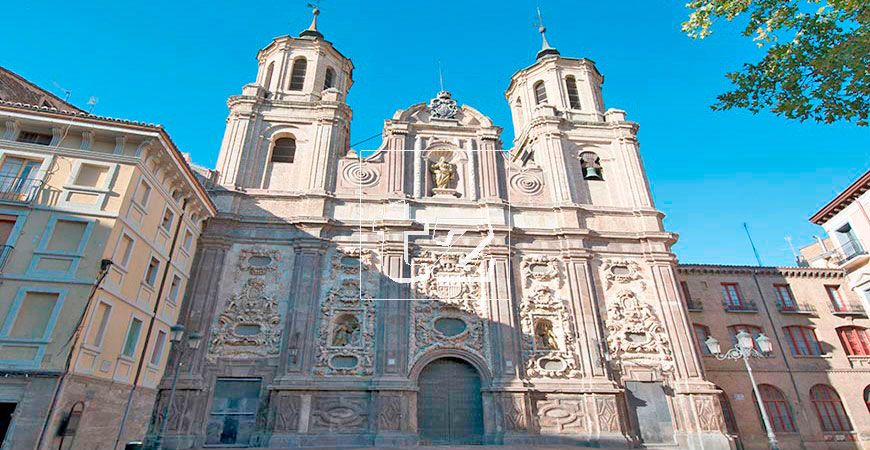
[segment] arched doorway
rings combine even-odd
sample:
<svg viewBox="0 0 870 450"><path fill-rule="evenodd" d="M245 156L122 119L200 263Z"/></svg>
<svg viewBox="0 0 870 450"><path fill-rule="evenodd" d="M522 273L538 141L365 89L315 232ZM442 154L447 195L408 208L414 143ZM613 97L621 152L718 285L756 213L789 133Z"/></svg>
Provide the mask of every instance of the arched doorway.
<svg viewBox="0 0 870 450"><path fill-rule="evenodd" d="M419 434L422 443L477 444L481 443L483 435L483 413L481 391L481 379L477 370L466 361L456 358L441 358L430 363L421 371L418 381L417 409Z"/></svg>

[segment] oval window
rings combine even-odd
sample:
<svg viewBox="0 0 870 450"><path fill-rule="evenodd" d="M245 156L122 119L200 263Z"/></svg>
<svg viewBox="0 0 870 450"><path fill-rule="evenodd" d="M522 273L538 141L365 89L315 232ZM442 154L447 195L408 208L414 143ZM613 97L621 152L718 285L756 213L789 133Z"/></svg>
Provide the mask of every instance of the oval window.
<svg viewBox="0 0 870 450"><path fill-rule="evenodd" d="M338 369L347 369L356 367L358 362L358 358L354 356L346 355L339 355L331 358L330 363L331 366Z"/></svg>
<svg viewBox="0 0 870 450"><path fill-rule="evenodd" d="M565 362L561 360L557 359L541 359L539 362L540 367L544 370L549 371L559 371L565 369Z"/></svg>
<svg viewBox="0 0 870 450"><path fill-rule="evenodd" d="M437 319L434 324L434 328L443 335L449 337L457 336L465 331L468 325L461 319L449 317L443 317Z"/></svg>
<svg viewBox="0 0 870 450"><path fill-rule="evenodd" d="M251 336L259 334L261 330L261 326L258 324L240 324L235 327L235 334L242 336Z"/></svg>
<svg viewBox="0 0 870 450"><path fill-rule="evenodd" d="M626 275L630 274L630 270L627 266L619 265L618 266L614 266L611 268L611 272L615 275Z"/></svg>
<svg viewBox="0 0 870 450"><path fill-rule="evenodd" d="M270 265L272 261L272 258L268 256L259 255L255 255L248 258L248 264L253 267L266 267Z"/></svg>

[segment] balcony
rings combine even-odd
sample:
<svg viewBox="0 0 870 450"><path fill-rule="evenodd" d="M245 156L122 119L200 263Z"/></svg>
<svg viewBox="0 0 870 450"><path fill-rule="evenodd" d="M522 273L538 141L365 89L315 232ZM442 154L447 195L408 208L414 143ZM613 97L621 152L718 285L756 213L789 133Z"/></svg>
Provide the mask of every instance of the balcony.
<svg viewBox="0 0 870 450"><path fill-rule="evenodd" d="M816 314L816 309L813 305L809 304L795 303L790 303L776 302L776 306L778 311L783 314Z"/></svg>
<svg viewBox="0 0 870 450"><path fill-rule="evenodd" d="M758 311L758 308L755 302L751 300L742 300L739 304L735 304L730 302L724 301L722 303L724 308L726 312L751 312L753 313Z"/></svg>
<svg viewBox="0 0 870 450"><path fill-rule="evenodd" d="M42 179L32 178L25 178L14 176L6 176L0 175L0 201L30 204L35 199L43 184Z"/></svg>
<svg viewBox="0 0 870 450"><path fill-rule="evenodd" d="M841 246L829 251L830 256L832 261L839 266L843 267L844 266L850 265L856 261L861 257L867 255L867 253L858 241L850 240Z"/></svg>
<svg viewBox="0 0 870 450"><path fill-rule="evenodd" d="M866 316L866 312L862 304L855 302L847 302L849 303L837 304L830 304L831 313L838 316Z"/></svg>
<svg viewBox="0 0 870 450"><path fill-rule="evenodd" d="M0 248L0 273L4 272L6 264L14 248L13 246L9 245L2 245Z"/></svg>
<svg viewBox="0 0 870 450"><path fill-rule="evenodd" d="M687 310L691 312L698 312L703 311L703 303L697 300L689 299L686 302Z"/></svg>

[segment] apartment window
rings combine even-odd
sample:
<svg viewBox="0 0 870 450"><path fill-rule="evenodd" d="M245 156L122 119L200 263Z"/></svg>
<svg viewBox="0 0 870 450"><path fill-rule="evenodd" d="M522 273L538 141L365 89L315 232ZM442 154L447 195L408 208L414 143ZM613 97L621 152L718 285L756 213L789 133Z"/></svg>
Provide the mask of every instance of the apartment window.
<svg viewBox="0 0 870 450"><path fill-rule="evenodd" d="M13 215L4 215L0 214L0 245L6 244L8 242L15 225L17 222L17 216Z"/></svg>
<svg viewBox="0 0 870 450"><path fill-rule="evenodd" d="M580 98L577 86L575 77L569 75L566 79L566 90L568 97L570 109L581 109Z"/></svg>
<svg viewBox="0 0 870 450"><path fill-rule="evenodd" d="M335 87L335 71L331 68L327 68L325 72L324 83L324 89Z"/></svg>
<svg viewBox="0 0 870 450"><path fill-rule="evenodd" d="M148 285L152 287L155 285L156 279L158 274L160 263L155 257L152 257L147 268L144 281Z"/></svg>
<svg viewBox="0 0 870 450"><path fill-rule="evenodd" d="M133 358L143 323L140 319L133 317L129 326L122 351L122 356Z"/></svg>
<svg viewBox="0 0 870 450"><path fill-rule="evenodd" d="M801 326L789 326L783 328L791 349L792 355L797 356L818 356L823 354L821 347L812 328Z"/></svg>
<svg viewBox="0 0 870 450"><path fill-rule="evenodd" d="M159 365L165 345L166 339L167 334L163 331L159 330L156 337L154 349L151 356L150 363L151 365L155 366Z"/></svg>
<svg viewBox="0 0 870 450"><path fill-rule="evenodd" d="M50 331L49 328L55 308L58 304L59 298L59 293L40 292L26 292L22 299L13 321L6 331L5 337L30 340L40 340L47 339Z"/></svg>
<svg viewBox="0 0 870 450"><path fill-rule="evenodd" d="M17 140L19 142L35 144L44 145L49 145L52 140L52 135L43 133L31 132L27 131L23 131L19 133Z"/></svg>
<svg viewBox="0 0 870 450"><path fill-rule="evenodd" d="M255 428L256 416L259 405L261 379L218 379L215 384L212 406L208 419L206 445L247 445Z"/></svg>
<svg viewBox="0 0 870 450"><path fill-rule="evenodd" d="M739 324L728 327L732 342L732 344L737 344L737 334L742 331L744 331L749 334L753 337L753 348L756 348L757 345L755 340L762 332L762 328L752 325Z"/></svg>
<svg viewBox="0 0 870 450"><path fill-rule="evenodd" d="M184 235L182 242L182 248L189 251L191 248L193 240L193 233L188 229L186 229Z"/></svg>
<svg viewBox="0 0 870 450"><path fill-rule="evenodd" d="M774 432L796 432L797 430L792 415L791 408L782 392L774 386L766 384L762 384L757 387L761 395L763 405L770 419L772 426Z"/></svg>
<svg viewBox="0 0 870 450"><path fill-rule="evenodd" d="M291 72L291 75L288 89L294 91L300 91L303 89L307 67L307 60L301 57L294 60Z"/></svg>
<svg viewBox="0 0 870 450"><path fill-rule="evenodd" d="M134 245L134 242L132 238L126 234L123 234L119 243L118 249L116 251L115 258L115 262L122 267L126 268L129 262Z"/></svg>
<svg viewBox="0 0 870 450"><path fill-rule="evenodd" d="M537 105L546 104L547 102L547 96L546 89L545 85L543 81L538 81L533 86L535 102Z"/></svg>
<svg viewBox="0 0 870 450"><path fill-rule="evenodd" d="M870 338L866 329L853 326L841 327L836 330L846 354L850 356L870 356Z"/></svg>
<svg viewBox="0 0 870 450"><path fill-rule="evenodd" d="M0 167L0 191L7 193L29 193L34 186L34 176L38 169L41 165L43 161L7 156Z"/></svg>
<svg viewBox="0 0 870 450"><path fill-rule="evenodd" d="M164 212L161 224L161 228L166 231L171 233L171 228L174 221L174 214L168 206Z"/></svg>
<svg viewBox="0 0 870 450"><path fill-rule="evenodd" d="M840 291L839 286L833 285L826 285L825 288L832 305L835 311L845 311L847 307L841 295Z"/></svg>
<svg viewBox="0 0 870 450"><path fill-rule="evenodd" d="M849 432L853 429L839 396L833 388L827 385L821 384L812 387L810 391L811 398L819 421L824 432Z"/></svg>
<svg viewBox="0 0 870 450"><path fill-rule="evenodd" d="M709 349L705 342L710 336L710 331L708 327L704 325L698 324L693 324L693 330L700 347L702 355L709 355L711 354Z"/></svg>
<svg viewBox="0 0 870 450"><path fill-rule="evenodd" d="M783 310L787 310L789 309L794 310L796 306L792 292L789 285L785 284L775 284L774 289L778 304L782 307Z"/></svg>
<svg viewBox="0 0 870 450"><path fill-rule="evenodd" d="M734 283L722 283L721 286L722 288L723 298L726 304L733 306L741 306L743 303L743 298L740 290L738 284Z"/></svg>
<svg viewBox="0 0 870 450"><path fill-rule="evenodd" d="M687 303L691 303L692 302L692 298L690 292L688 284L685 280L680 282L680 287L685 299Z"/></svg>
<svg viewBox="0 0 870 450"><path fill-rule="evenodd" d="M45 245L44 250L48 252L68 254L78 254L89 223L81 221L59 219L55 221L51 237Z"/></svg>
<svg viewBox="0 0 870 450"><path fill-rule="evenodd" d="M174 274L171 283L168 295L168 299L173 303L176 303L178 299L181 284L182 280L177 274Z"/></svg>
<svg viewBox="0 0 870 450"><path fill-rule="evenodd" d="M140 184L135 196L135 200L140 206L145 207L147 206L151 193L152 188L148 183L143 180Z"/></svg>
<svg viewBox="0 0 870 450"><path fill-rule="evenodd" d="M109 167L84 163L80 165L74 183L75 185L95 188L104 186L108 177Z"/></svg>
<svg viewBox="0 0 870 450"><path fill-rule="evenodd" d="M275 141L272 151L271 162L289 163L294 163L296 147L296 143L294 139L285 137L286 138L280 138Z"/></svg>

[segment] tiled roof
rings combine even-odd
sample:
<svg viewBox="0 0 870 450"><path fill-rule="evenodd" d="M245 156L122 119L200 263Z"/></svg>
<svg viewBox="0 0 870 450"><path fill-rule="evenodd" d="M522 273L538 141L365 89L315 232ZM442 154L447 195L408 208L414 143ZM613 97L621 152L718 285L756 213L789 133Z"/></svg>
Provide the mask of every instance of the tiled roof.
<svg viewBox="0 0 870 450"><path fill-rule="evenodd" d="M813 215L809 220L818 225L822 225L832 218L836 214L844 209L865 192L870 190L870 169L826 205Z"/></svg>

